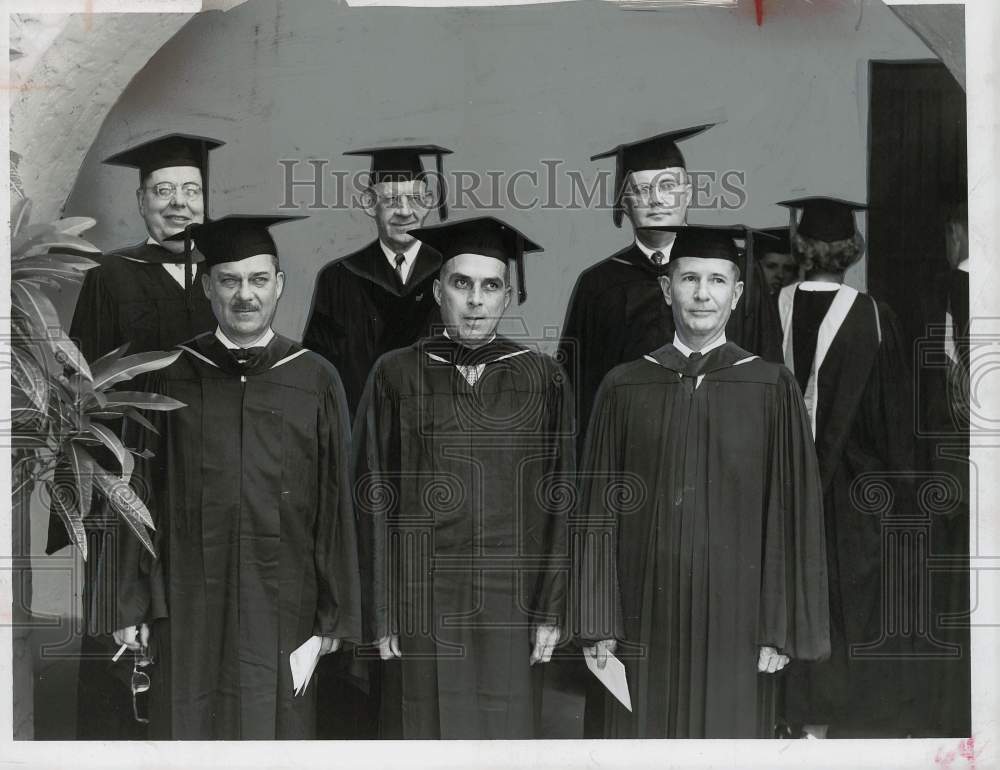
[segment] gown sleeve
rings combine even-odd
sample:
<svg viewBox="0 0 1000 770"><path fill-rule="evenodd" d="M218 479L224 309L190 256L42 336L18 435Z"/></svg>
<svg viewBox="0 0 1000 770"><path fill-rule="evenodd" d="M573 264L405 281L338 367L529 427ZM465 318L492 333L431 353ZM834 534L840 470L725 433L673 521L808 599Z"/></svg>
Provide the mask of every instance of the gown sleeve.
<svg viewBox="0 0 1000 770"><path fill-rule="evenodd" d="M76 342L87 361L92 362L125 342L119 332L118 306L105 280L103 268L99 266L86 272L76 304L69 332L70 339Z"/></svg>
<svg viewBox="0 0 1000 770"><path fill-rule="evenodd" d="M577 588L576 635L584 643L623 637L624 631L622 619L617 559L617 518L609 504L613 490L622 488L623 470L621 461L623 450L622 422L618 413L615 389L609 383L610 375L598 391L594 409L586 434L579 475L579 505L574 530L572 554Z"/></svg>
<svg viewBox="0 0 1000 770"><path fill-rule="evenodd" d="M333 265L322 271L317 278L312 305L303 335L302 346L319 354L332 363L337 370L341 372L342 345L345 335L343 325L339 322L336 304L334 300L336 279Z"/></svg>
<svg viewBox="0 0 1000 770"><path fill-rule="evenodd" d="M755 262L753 269L754 273L749 289L732 315L727 327L727 337L748 351L757 355L764 360L776 363L783 363L782 342L783 338L776 298L767 291L764 275L759 263Z"/></svg>
<svg viewBox="0 0 1000 770"><path fill-rule="evenodd" d="M546 396L548 420L546 430L552 443L554 454L545 477L550 487L541 496L547 503L543 552L550 560L550 565L543 573L535 609L540 617L548 618L563 631L562 638L568 637L566 609L568 583L566 570L558 566L558 562L567 552L568 519L572 514L572 502L575 496L570 490L576 479L574 416L573 399L565 373L555 364Z"/></svg>
<svg viewBox="0 0 1000 770"><path fill-rule="evenodd" d="M388 593L387 568L387 527L399 495L398 482L389 465L397 455L393 452L395 431L392 391L388 387L381 365L376 364L368 379L355 420L355 472L358 490L358 527L360 547L363 603L365 608L365 631L367 641L376 641L393 633L398 627L397 608Z"/></svg>
<svg viewBox="0 0 1000 770"><path fill-rule="evenodd" d="M330 636L360 643L362 632L362 612L358 560L358 545L353 502L351 472L350 425L345 394L338 376L331 371L332 380L323 394L318 419L318 482L314 556L318 588L314 634Z"/></svg>
<svg viewBox="0 0 1000 770"><path fill-rule="evenodd" d="M114 541L116 555L115 575L116 594L116 629L168 617L167 596L162 561L169 543L165 533L169 526L163 499L166 489L166 470L163 456L169 441L169 412L151 411L143 415L155 427L155 432L127 417L123 424L123 443L138 452L130 485L137 498L144 503L157 529L150 534L157 556L153 557L126 523L108 506L109 514L117 517ZM163 383L156 373L144 376L136 390L147 392L163 393Z"/></svg>
<svg viewBox="0 0 1000 770"><path fill-rule="evenodd" d="M764 542L758 644L772 646L795 660L814 661L826 659L830 655L829 604L822 484L807 411L794 377L787 369L781 368L772 406L773 415L769 443L769 477L765 486Z"/></svg>
<svg viewBox="0 0 1000 770"><path fill-rule="evenodd" d="M875 362L866 385L857 423L866 435L859 443L872 448L877 456L879 467L896 474L897 511L904 510L913 502L912 483L908 477L915 467L913 385L902 330L897 317L887 305L878 302L877 309L881 340Z"/></svg>

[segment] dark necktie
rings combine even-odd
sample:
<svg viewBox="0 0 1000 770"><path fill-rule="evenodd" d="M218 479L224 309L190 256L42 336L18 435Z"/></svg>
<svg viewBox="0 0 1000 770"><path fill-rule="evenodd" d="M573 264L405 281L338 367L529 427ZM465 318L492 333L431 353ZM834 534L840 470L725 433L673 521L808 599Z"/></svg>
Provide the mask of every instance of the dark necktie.
<svg viewBox="0 0 1000 770"><path fill-rule="evenodd" d="M652 253L650 257L654 265L658 266L662 266L665 262L666 258L662 251L657 250Z"/></svg>
<svg viewBox="0 0 1000 770"><path fill-rule="evenodd" d="M405 281L403 273L403 269L406 259L404 254L400 253L395 255L396 274L400 284L405 284Z"/></svg>
<svg viewBox="0 0 1000 770"><path fill-rule="evenodd" d="M684 383L688 389L689 393L693 394L696 389L701 372L705 362L705 356L700 352L693 352L687 358L684 371Z"/></svg>

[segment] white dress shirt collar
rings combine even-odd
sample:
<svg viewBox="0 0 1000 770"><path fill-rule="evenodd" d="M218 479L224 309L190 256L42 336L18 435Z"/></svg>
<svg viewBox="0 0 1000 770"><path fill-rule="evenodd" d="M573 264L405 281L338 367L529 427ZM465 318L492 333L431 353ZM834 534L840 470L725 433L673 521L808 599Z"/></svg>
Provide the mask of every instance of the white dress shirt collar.
<svg viewBox="0 0 1000 770"><path fill-rule="evenodd" d="M396 252L389 247L380 239L379 244L386 257L393 272L397 272L396 259L397 253L402 253L405 260L399 272L404 283L407 279L411 270L421 245L421 241L416 241L412 244L403 252Z"/></svg>
<svg viewBox="0 0 1000 770"><path fill-rule="evenodd" d="M665 258L663 264L669 262L670 255L674 241L673 240L665 247L658 249L654 249L649 247L636 238L635 244L645 255L652 263L653 261L653 254L658 251L663 254Z"/></svg>
<svg viewBox="0 0 1000 770"><path fill-rule="evenodd" d="M177 263L162 263L163 267L174 280L183 288L185 284L184 275L185 266L182 261ZM192 264L190 269L191 281L193 282L197 272L197 264ZM160 243L150 236L146 241L146 245L162 246Z"/></svg>
<svg viewBox="0 0 1000 770"><path fill-rule="evenodd" d="M684 344L675 332L672 345L687 358L695 351ZM727 342L724 331L716 340L702 348L700 351L703 355L707 355L710 351L723 345Z"/></svg>
<svg viewBox="0 0 1000 770"><path fill-rule="evenodd" d="M259 346L266 346L271 342L275 335L272 328L269 326L265 333L257 340L249 345L242 346L235 343L231 340L222 332L221 327L217 327L215 334L216 337L226 348L231 350Z"/></svg>
<svg viewBox="0 0 1000 770"><path fill-rule="evenodd" d="M830 281L810 281L806 280L797 284L797 288L804 291L819 292L839 291L843 284Z"/></svg>

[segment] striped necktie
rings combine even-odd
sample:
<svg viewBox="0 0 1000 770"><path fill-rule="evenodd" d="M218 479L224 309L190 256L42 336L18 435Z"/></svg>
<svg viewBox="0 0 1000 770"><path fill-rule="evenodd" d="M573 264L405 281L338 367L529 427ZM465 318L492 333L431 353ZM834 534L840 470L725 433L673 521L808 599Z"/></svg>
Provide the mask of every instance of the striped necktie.
<svg viewBox="0 0 1000 770"><path fill-rule="evenodd" d="M404 268L406 259L404 254L400 253L395 255L396 274L401 284L405 284L405 279L403 270Z"/></svg>

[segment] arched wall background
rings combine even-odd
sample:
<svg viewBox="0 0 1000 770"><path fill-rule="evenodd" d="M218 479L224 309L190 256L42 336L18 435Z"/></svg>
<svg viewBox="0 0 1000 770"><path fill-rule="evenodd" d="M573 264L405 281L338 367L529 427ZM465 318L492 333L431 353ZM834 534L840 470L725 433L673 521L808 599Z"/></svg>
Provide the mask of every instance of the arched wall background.
<svg viewBox="0 0 1000 770"><path fill-rule="evenodd" d="M101 248L133 243L145 236L134 198L136 173L100 163L115 150L172 130L218 137L227 144L212 154L212 214L274 210L284 198L280 158L329 158L331 168L360 169L343 151L376 143L414 140L438 143L456 151L446 161L451 170L544 171L539 159L560 159L587 177L598 167L588 157L621 142L724 114L725 123L684 144L689 165L700 170L742 170L747 174L748 200L738 213L700 212L698 221L782 224L787 214L773 203L796 192L867 199L867 67L870 60L928 59L931 51L881 3L805 3L770 15L761 28L745 7L735 11L686 9L665 13L626 12L605 4L586 3L481 9L349 8L336 2L254 0L227 12L198 13L153 54L112 104L80 167L63 209L66 215L88 215L99 221L90 235ZM529 301L517 311L528 334L554 340L579 271L625 245L631 233L614 229L609 211L554 210L505 211L502 215L547 248L544 254L528 259ZM312 218L274 230L289 281L276 319L277 330L299 338L309 309L313 280L322 265L373 238L373 226L361 210L305 210ZM67 611L65 577L41 582L36 576L35 609L63 614ZM113 55L105 79L127 70L134 39L118 37L123 70L115 70ZM44 521L35 516L32 550L40 551L44 544ZM68 320L74 297L67 295L61 309ZM863 266L849 280L864 286ZM297 199L308 203L309 191L299 190Z"/></svg>

